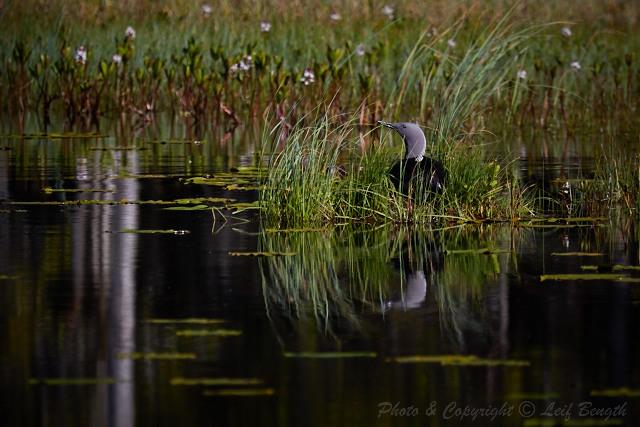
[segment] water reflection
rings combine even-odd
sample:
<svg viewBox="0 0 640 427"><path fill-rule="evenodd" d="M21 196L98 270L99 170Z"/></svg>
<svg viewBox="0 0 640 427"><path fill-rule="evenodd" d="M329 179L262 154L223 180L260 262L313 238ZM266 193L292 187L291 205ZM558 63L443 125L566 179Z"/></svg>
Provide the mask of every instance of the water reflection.
<svg viewBox="0 0 640 427"><path fill-rule="evenodd" d="M611 269L614 264L639 266L638 227L628 218L578 226L557 224L550 228L514 228L508 225L468 226L436 231L392 227L351 226L331 231L259 234L259 221L235 223L212 235L210 211L170 212L159 206L119 205L45 206L3 204L0 218L0 256L0 336L6 350L0 353L0 372L9 425L198 425L215 423L241 425L452 425L441 418L377 418L379 402L388 401L425 408L430 401L484 407L535 395L565 403L592 400L600 405L629 402L628 425L639 415L637 398L595 399L591 390L639 386L638 284L612 281L540 283L540 274L580 273L585 266ZM0 198L14 201L82 197L101 199L167 199L208 195L251 201L254 194L183 184L174 176L149 179L131 178L139 174L203 174L227 165L226 161L250 162L250 154L238 154L230 142L228 158L213 165L214 154L203 147L153 147L145 151L92 151L103 142L45 143L27 141L0 153ZM221 396L222 387L171 385L173 378L256 378L275 393L263 396ZM492 360L525 360L529 366L442 366L431 363L395 363L388 360L407 355L471 355ZM223 327L241 332L233 336L178 336L178 329L213 330L211 325L174 326L148 323L150 318L189 318L224 319ZM375 353L368 359L294 359L285 353L334 351ZM194 360L134 360L117 356L132 352L190 352ZM116 384L30 385L30 378L76 378L114 379ZM125 228L188 229L192 233L182 236L144 236L116 232ZM110 193L45 195L43 186L115 190ZM229 251L292 252L296 255L255 258L229 256ZM587 252L602 254L594 257L559 256L558 253ZM521 425L521 418L496 420L497 425ZM637 269L623 274L639 278Z"/></svg>
<svg viewBox="0 0 640 427"><path fill-rule="evenodd" d="M445 336L453 343L457 351L469 351L469 340L474 343L490 341L494 323L499 325L503 342L508 326L508 277L510 273L512 236L505 231L495 232L469 233L468 227L440 232L390 227L375 230L359 229L344 229L334 232L268 233L261 237L261 250L268 252L289 252L297 255L266 257L260 263L263 276L263 289L267 311L274 319L279 316L304 321L313 319L320 330L331 331L344 328L363 329L363 318L379 316L392 324L406 317L408 311L415 311L418 317L436 318ZM457 248L481 248L490 243L496 252L489 255L457 253ZM499 347L508 348L504 341ZM452 254L444 257L447 250Z"/></svg>

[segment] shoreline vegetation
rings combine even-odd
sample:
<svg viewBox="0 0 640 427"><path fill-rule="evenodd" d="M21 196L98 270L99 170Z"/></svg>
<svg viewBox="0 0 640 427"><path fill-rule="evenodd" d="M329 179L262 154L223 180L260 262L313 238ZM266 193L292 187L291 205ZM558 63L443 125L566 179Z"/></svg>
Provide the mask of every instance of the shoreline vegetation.
<svg viewBox="0 0 640 427"><path fill-rule="evenodd" d="M42 133L61 123L66 131L101 132L106 118L120 122L119 128L143 130L154 125L160 115L189 128L189 134L224 133L259 122L264 134L259 142L268 175L259 198L268 226L305 227L352 221L418 223L492 221L517 221L547 212L567 216L599 216L616 207L637 213L640 182L638 153L617 145L599 145L593 176L572 181L560 179L552 191L529 185L518 172L517 156L504 149L499 156L487 147L505 126L523 131L562 132L569 138L577 132L606 133L612 142L619 133L638 133L640 92L639 5L593 1L574 8L571 1L538 6L522 0L505 7L502 2L431 2L428 8L418 2L317 4L313 2L217 2L196 4L181 1L124 3L104 0L93 2L26 2L1 6L0 17L4 29L0 49L0 98L7 100L0 108L3 125L24 134L30 118ZM427 154L445 163L450 178L445 193L423 198L417 191L411 202L392 188L386 176L390 165L401 156L399 139L374 125L378 120L413 121L423 125L429 143Z"/></svg>

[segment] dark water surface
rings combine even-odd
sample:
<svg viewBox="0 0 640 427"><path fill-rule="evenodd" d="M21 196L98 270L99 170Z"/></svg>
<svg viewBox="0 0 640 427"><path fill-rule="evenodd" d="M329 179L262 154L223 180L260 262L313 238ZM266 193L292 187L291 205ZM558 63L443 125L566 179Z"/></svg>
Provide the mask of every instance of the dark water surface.
<svg viewBox="0 0 640 427"><path fill-rule="evenodd" d="M258 216L252 209L232 215L238 208L221 211L230 222L210 210L176 211L154 204L23 205L21 201L102 200L169 200L199 197L223 197L246 203L255 200L256 192L184 183L180 178L225 172L231 167L253 164L255 156L250 146L193 144L156 144L145 150L99 150L104 140L2 140L0 155L0 363L3 425L102 426L159 425L308 426L353 425L548 425L576 423L637 425L640 414L640 270L615 270L627 280L542 281L541 274L585 273L585 265L611 266L640 264L638 231L633 224L611 219L576 226L514 227L506 225L463 226L434 231L366 226L293 233L261 233ZM45 193L42 188L108 189L113 192ZM187 230L186 234L121 234L121 230ZM274 257L231 256L230 252L286 252Z"/></svg>

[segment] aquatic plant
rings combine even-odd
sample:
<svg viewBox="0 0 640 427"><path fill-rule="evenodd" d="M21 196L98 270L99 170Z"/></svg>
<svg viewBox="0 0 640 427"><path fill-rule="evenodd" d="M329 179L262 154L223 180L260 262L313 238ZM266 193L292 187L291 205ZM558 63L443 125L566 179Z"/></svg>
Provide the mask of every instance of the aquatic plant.
<svg viewBox="0 0 640 427"><path fill-rule="evenodd" d="M526 37L527 33L517 32L508 36L509 28L501 22L496 28L478 38L478 42L456 63L452 57L448 59L450 70L444 87L433 107L432 128L429 138L433 156L441 159L449 173L449 180L443 193L435 196L417 187L411 202L391 187L387 174L394 154L388 145L377 143L372 133L357 129L358 116L330 115L335 101L290 125L283 120L264 136L263 145L272 156L266 168L269 172L261 199L268 223L279 223L284 226L312 226L328 222L359 221L430 222L436 220L468 221L473 220L513 220L531 213L532 207L525 190L511 172L508 162L486 159L474 129L482 125L482 110L493 95L501 89L510 71L511 53ZM420 64L431 61L433 42L423 43L424 33L403 66L389 104L399 109L407 101L409 89L419 77ZM417 92L420 98L425 99L434 95L433 84L444 76L438 72Z"/></svg>
<svg viewBox="0 0 640 427"><path fill-rule="evenodd" d="M404 109L424 124L435 112L434 101L447 89L454 70L471 51L477 52L483 28L496 23L480 9L459 4L459 13L446 2L434 2L427 11L411 0L400 1L391 5L343 6L339 11L327 6L302 2L299 20L282 19L283 4L272 5L269 13L247 13L246 4L232 9L222 5L213 17L211 5L178 4L165 7L144 1L132 10L122 10L119 5L61 7L58 14L25 15L24 9L8 5L2 16L8 36L0 44L0 96L9 101L1 108L23 124L27 113L36 111L45 130L53 113L64 118L68 128L98 128L102 117L117 117L136 129L151 126L156 115L167 112L198 130L207 125L232 128L270 110L286 111L294 106L299 111L309 111L323 99L333 98L335 112L349 112L361 108L360 125L381 119L383 107L403 90ZM633 33L633 23L616 25L620 32L601 32L592 38L593 30L562 22L544 29L518 46L508 46L514 62L486 72L509 75L508 85L490 96L483 116L485 121L517 118L516 122L548 128L558 126L571 130L579 120L585 124L614 117L617 122L638 122L630 112L637 108L637 38L625 37L624 30ZM503 17L513 29L526 27L531 21L548 24L565 10L556 4L537 8L535 15L517 7L509 10L496 6L498 20ZM606 10L622 23L631 15L628 4ZM416 52L416 27L423 31L423 52ZM516 66L527 71L526 85L517 83ZM407 75L420 75L421 79L397 79L406 64ZM580 64L580 73L571 73L571 60ZM241 16L256 16L251 22L239 24ZM602 6L590 4L595 17ZM24 28L34 29L33 35L25 33ZM348 13L350 20L336 19ZM512 35L502 32L493 38ZM93 25L96 15L101 25ZM47 6L55 9L56 1Z"/></svg>

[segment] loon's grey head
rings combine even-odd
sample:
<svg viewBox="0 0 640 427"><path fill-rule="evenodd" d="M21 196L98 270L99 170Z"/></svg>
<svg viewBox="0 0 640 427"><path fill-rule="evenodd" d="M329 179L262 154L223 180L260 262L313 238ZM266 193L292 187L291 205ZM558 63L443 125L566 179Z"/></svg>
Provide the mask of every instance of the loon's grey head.
<svg viewBox="0 0 640 427"><path fill-rule="evenodd" d="M426 138L424 133L420 127L417 124L405 122L395 123L390 123L382 121L377 122L384 126L395 130L401 135L405 143L405 159L415 159L419 161L423 158L426 148Z"/></svg>

